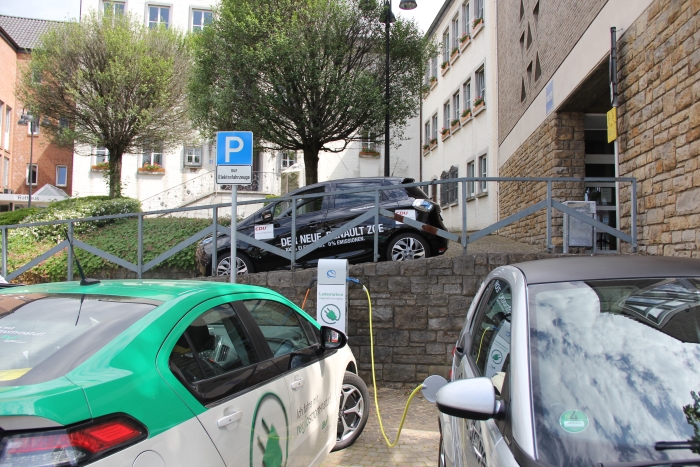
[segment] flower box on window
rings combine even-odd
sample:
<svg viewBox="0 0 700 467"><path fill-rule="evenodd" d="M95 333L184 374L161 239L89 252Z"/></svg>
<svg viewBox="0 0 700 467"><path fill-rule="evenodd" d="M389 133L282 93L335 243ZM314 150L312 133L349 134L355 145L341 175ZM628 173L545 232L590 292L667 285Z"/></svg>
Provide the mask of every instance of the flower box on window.
<svg viewBox="0 0 700 467"><path fill-rule="evenodd" d="M466 49L466 48L471 42L471 35L467 33L464 33L459 39L459 48L460 52L461 52Z"/></svg>
<svg viewBox="0 0 700 467"><path fill-rule="evenodd" d="M485 103L483 98L478 98L474 100L473 110L472 115L475 116L482 111L485 107Z"/></svg>
<svg viewBox="0 0 700 467"><path fill-rule="evenodd" d="M451 124L450 129L451 133L453 133L457 131L461 128L459 119L454 119L450 122Z"/></svg>
<svg viewBox="0 0 700 467"><path fill-rule="evenodd" d="M443 127L440 131L442 141L444 141L448 138L450 137L450 132L449 128L447 128Z"/></svg>
<svg viewBox="0 0 700 467"><path fill-rule="evenodd" d="M441 73L444 77L444 74L448 71L450 67L450 62L448 61L446 61L441 64Z"/></svg>
<svg viewBox="0 0 700 467"><path fill-rule="evenodd" d="M454 63L460 55L458 47L454 47L451 52L450 61L450 65Z"/></svg>
<svg viewBox="0 0 700 467"><path fill-rule="evenodd" d="M473 21L472 38L476 36L483 28L484 26L484 22L483 18L478 18Z"/></svg>
<svg viewBox="0 0 700 467"><path fill-rule="evenodd" d="M370 148L362 148L359 154L360 157L373 158L379 158L380 156L380 152Z"/></svg>
<svg viewBox="0 0 700 467"><path fill-rule="evenodd" d="M423 151L423 155L427 155L430 151L430 144L424 144L422 147Z"/></svg>
<svg viewBox="0 0 700 467"><path fill-rule="evenodd" d="M438 143L437 138L434 138L430 140L430 149L432 150L436 148Z"/></svg>
<svg viewBox="0 0 700 467"><path fill-rule="evenodd" d="M100 162L90 168L92 172L104 172L109 170L109 163L107 162Z"/></svg>
<svg viewBox="0 0 700 467"><path fill-rule="evenodd" d="M437 85L437 77L435 76L431 76L430 79L430 90L434 89Z"/></svg>
<svg viewBox="0 0 700 467"><path fill-rule="evenodd" d="M141 174L163 174L165 173L165 169L161 166L157 164L144 164L142 167L138 168L138 173Z"/></svg>
<svg viewBox="0 0 700 467"><path fill-rule="evenodd" d="M471 119L472 117L471 109L465 109L461 114L460 119L460 123L463 125Z"/></svg>

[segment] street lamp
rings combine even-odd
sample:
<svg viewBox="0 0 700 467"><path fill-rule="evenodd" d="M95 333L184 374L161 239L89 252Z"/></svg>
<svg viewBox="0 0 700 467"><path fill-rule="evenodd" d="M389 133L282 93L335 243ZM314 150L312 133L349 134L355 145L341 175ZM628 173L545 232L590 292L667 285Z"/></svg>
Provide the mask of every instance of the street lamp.
<svg viewBox="0 0 700 467"><path fill-rule="evenodd" d="M384 170L384 176L390 176L390 110L389 112L390 99L390 23L395 21L391 6L391 0L385 0L384 6L385 10L382 20L385 24L386 36L386 80L385 84L386 88L385 95L386 104L385 125L385 147ZM410 10L417 8L417 2L414 0L400 0L399 9Z"/></svg>
<svg viewBox="0 0 700 467"><path fill-rule="evenodd" d="M25 110L24 110L18 122L19 125L30 125L30 161L28 173L29 185L29 189L28 208L31 208L32 193L32 189L34 180L33 173L33 141L35 130L35 125L36 125L34 117Z"/></svg>

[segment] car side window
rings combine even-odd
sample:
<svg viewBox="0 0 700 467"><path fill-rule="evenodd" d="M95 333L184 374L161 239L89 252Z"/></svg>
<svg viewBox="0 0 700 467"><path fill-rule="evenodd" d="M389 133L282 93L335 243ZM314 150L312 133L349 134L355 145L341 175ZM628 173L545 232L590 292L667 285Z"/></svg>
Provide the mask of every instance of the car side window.
<svg viewBox="0 0 700 467"><path fill-rule="evenodd" d="M294 310L286 305L275 301L262 299L253 299L242 302L258 325L274 357L282 356L311 346L310 342L300 322L300 318Z"/></svg>
<svg viewBox="0 0 700 467"><path fill-rule="evenodd" d="M315 198L297 200L296 212L298 216L315 212L322 210L324 197L320 196ZM313 194L324 193L325 189L322 187L302 193L302 194L307 195Z"/></svg>
<svg viewBox="0 0 700 467"><path fill-rule="evenodd" d="M183 378L190 384L257 363L259 360L252 343L239 318L232 306L228 304L222 304L207 311L195 319L180 337L170 355L170 362L172 366L176 367Z"/></svg>
<svg viewBox="0 0 700 467"><path fill-rule="evenodd" d="M504 280L496 279L491 283L487 299L479 311L472 332L472 343L470 351L470 356L481 376L485 376L491 378L499 392L502 388L504 373L508 365L510 352L510 325L512 310L512 298L510 286Z"/></svg>
<svg viewBox="0 0 700 467"><path fill-rule="evenodd" d="M350 207L374 204L375 198L375 194L372 190L365 192L335 195L335 209L345 209ZM338 183L335 187L335 191L346 191L360 189L368 189L381 186L380 182L349 182L347 183ZM385 197L380 191L380 201Z"/></svg>

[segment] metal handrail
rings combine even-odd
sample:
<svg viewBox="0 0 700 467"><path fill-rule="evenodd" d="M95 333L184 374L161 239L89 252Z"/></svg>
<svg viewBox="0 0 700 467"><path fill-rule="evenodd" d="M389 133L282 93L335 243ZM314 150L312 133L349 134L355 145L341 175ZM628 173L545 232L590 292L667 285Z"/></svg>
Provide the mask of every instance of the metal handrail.
<svg viewBox="0 0 700 467"><path fill-rule="evenodd" d="M465 255L468 244L519 220L541 209L547 210L546 245L548 250L552 250L552 209L556 209L613 236L631 244L633 253L637 248L637 212L636 179L632 177L607 178L599 177L580 178L562 177L464 177L460 178L371 187L320 193L238 201L239 206L274 202L280 200L291 200L295 206L297 201L341 194L374 193L375 202L372 210L362 215L362 220L354 219L325 236L297 251L296 209L291 210L291 247L289 253L271 245L238 232L238 239L289 259L293 270L297 259L322 246L363 221L374 218L374 262L379 261L380 257L378 245L378 226L380 216L397 219L415 228L461 243ZM11 280L67 247L68 243L63 241L38 257L9 274L7 270L8 241L8 231L12 229L67 224L68 238L78 247L135 272L139 278L145 272L208 235L217 236L217 231L232 231L218 223L218 209L231 207L228 202L208 205L91 217L0 226L0 233L2 241L2 275ZM438 185L447 183L459 183L463 186L461 195L463 220L461 236L433 227L422 229L426 225L412 219L407 219L379 207L380 192L390 189ZM548 184L546 199L527 207L487 227L469 235L467 231L467 185L471 182L539 182ZM630 212L630 234L608 226L594 219L553 200L552 193L553 183L610 182L631 183ZM212 224L167 251L148 263L143 265L143 220L145 216L161 216L174 213L206 210L213 212ZM138 264L131 263L73 238L73 227L75 223L130 218L138 218ZM68 248L68 279L72 281L72 251ZM237 229L237 218L232 215L232 228ZM212 264L216 262L217 250L213 248ZM212 267L212 273L216 275L216 270Z"/></svg>

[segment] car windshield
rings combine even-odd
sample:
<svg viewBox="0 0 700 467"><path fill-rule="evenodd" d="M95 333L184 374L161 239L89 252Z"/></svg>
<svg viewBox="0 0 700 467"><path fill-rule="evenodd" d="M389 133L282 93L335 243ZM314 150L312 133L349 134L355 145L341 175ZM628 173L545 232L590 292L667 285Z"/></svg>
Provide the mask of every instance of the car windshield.
<svg viewBox="0 0 700 467"><path fill-rule="evenodd" d="M0 386L18 386L45 382L65 375L107 344L115 337L158 305L158 301L109 296L34 294L0 294Z"/></svg>
<svg viewBox="0 0 700 467"><path fill-rule="evenodd" d="M698 457L689 450L655 450L657 441L686 441L700 434L698 412L700 408L694 394L700 391L700 279L669 278L662 279L610 280L533 285L529 286L529 305L532 385L536 442L538 460L554 466L591 466L597 463L661 460Z"/></svg>

